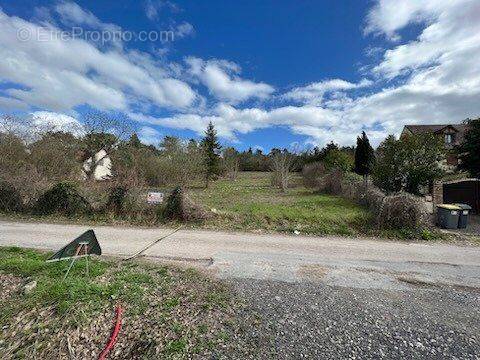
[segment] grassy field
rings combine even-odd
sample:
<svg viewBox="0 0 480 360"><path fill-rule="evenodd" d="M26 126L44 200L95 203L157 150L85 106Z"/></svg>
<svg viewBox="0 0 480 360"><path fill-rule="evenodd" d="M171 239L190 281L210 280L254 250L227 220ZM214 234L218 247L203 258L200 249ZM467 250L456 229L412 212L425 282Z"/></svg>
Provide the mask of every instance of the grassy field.
<svg viewBox="0 0 480 360"><path fill-rule="evenodd" d="M93 260L90 265L90 277L85 277L85 261L78 261L65 281L62 281L68 262L46 263L49 254L17 248L0 248L0 327L0 352L2 359L96 358L107 342L112 328L115 304L121 304L124 309L122 329L119 339L109 358L174 358L211 357L216 350L235 351L234 346L250 348L241 344L240 326L235 323L234 311L239 305L225 285L210 279L193 270L161 266L140 262L125 262L110 260ZM37 285L31 292L25 293L23 289L25 284L36 280ZM228 340L230 336L235 336L236 342L231 344Z"/></svg>
<svg viewBox="0 0 480 360"><path fill-rule="evenodd" d="M206 189L199 188L191 189L190 194L195 201L219 212L220 216L205 225L209 227L238 230L251 230L276 231L292 233L296 231L305 234L325 235L323 234L346 235L365 234L368 230L370 215L366 209L346 199L336 196L315 193L303 186L299 175L295 175L292 181L292 187L285 193L270 186L270 173L244 172L239 174L236 180L221 179L211 184L210 188Z"/></svg>

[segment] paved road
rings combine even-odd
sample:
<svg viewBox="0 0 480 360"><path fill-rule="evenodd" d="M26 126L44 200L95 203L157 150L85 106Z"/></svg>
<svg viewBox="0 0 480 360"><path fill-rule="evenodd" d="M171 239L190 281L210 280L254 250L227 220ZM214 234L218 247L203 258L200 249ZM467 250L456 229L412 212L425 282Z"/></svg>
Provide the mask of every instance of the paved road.
<svg viewBox="0 0 480 360"><path fill-rule="evenodd" d="M272 280L291 282L319 282L331 285L362 288L407 289L418 285L433 286L446 284L480 288L480 247L465 247L443 244L410 243L364 239L349 239L334 237L315 237L243 234L195 230L181 230L154 246L145 253L147 257L187 261L191 264L208 268L222 278L242 278ZM0 220L0 245L15 245L43 249L56 250L89 228L88 226L13 222ZM105 255L127 256L136 252L152 241L170 232L170 229L145 229L121 227L99 226L94 228Z"/></svg>

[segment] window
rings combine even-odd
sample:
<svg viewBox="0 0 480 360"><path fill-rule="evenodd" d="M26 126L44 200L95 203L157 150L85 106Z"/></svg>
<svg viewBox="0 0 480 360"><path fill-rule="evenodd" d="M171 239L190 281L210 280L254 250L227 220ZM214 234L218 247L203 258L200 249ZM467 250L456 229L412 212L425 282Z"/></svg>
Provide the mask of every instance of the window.
<svg viewBox="0 0 480 360"><path fill-rule="evenodd" d="M445 134L445 143L447 144L451 144L453 141L453 135L451 134Z"/></svg>

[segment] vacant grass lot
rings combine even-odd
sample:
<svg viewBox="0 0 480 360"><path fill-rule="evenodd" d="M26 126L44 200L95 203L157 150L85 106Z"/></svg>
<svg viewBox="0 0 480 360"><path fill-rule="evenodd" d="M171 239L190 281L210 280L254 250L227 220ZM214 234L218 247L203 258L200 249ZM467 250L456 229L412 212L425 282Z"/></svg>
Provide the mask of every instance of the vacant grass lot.
<svg viewBox="0 0 480 360"><path fill-rule="evenodd" d="M300 233L322 235L328 234L339 235L352 235L363 234L369 231L370 215L366 209L346 199L336 196L315 193L303 186L299 175L295 175L292 181L292 187L285 193L272 187L270 183L270 173L244 172L239 174L236 180L221 179L211 184L209 189L196 188L191 190L191 195L195 201L219 212L220 216L207 223L207 227L240 230L259 230L289 232L299 231Z"/></svg>
<svg viewBox="0 0 480 360"><path fill-rule="evenodd" d="M96 359L107 342L112 330L115 304L121 304L124 309L122 329L114 351L109 355L109 359L192 358L211 358L220 350L226 352L253 348L242 343L241 326L235 323L234 311L239 305L225 285L210 279L195 271L138 262L125 262L110 260L93 260L90 265L90 277L85 277L85 260L77 261L66 280L62 281L68 262L46 263L49 254L17 248L0 248L0 358L5 359L48 359L61 358ZM37 286L26 294L23 290L25 284L36 280ZM230 336L235 336L236 342L229 342Z"/></svg>

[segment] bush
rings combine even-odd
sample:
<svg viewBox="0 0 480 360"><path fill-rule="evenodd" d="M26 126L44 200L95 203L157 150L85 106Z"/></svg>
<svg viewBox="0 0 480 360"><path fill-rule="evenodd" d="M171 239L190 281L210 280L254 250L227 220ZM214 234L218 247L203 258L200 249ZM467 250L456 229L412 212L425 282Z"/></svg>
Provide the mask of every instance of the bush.
<svg viewBox="0 0 480 360"><path fill-rule="evenodd" d="M364 193L363 199L363 203L368 207L370 211L376 215L380 212L381 209L386 196L381 190L374 186L369 186L365 192Z"/></svg>
<svg viewBox="0 0 480 360"><path fill-rule="evenodd" d="M306 164L303 168L302 172L303 182L305 186L309 188L313 188L317 190L323 190L324 186L323 176L324 176L326 171L323 162L313 162L315 163Z"/></svg>
<svg viewBox="0 0 480 360"><path fill-rule="evenodd" d="M118 187L113 187L110 191L109 197L106 206L107 210L113 212L118 215L123 214L125 210L126 194L127 196L128 191L125 187L117 186Z"/></svg>
<svg viewBox="0 0 480 360"><path fill-rule="evenodd" d="M22 210L23 206L21 197L19 192L14 186L7 182L2 181L0 184L0 211L5 212L17 212Z"/></svg>
<svg viewBox="0 0 480 360"><path fill-rule="evenodd" d="M377 222L380 227L386 229L419 229L427 226L428 216L426 209L421 199L410 194L402 192L397 194L385 197L377 216Z"/></svg>
<svg viewBox="0 0 480 360"><path fill-rule="evenodd" d="M414 194L419 194L434 180L442 177L443 171L440 165L444 155L443 143L440 138L430 134L424 134L420 135L409 135L396 140L394 136L390 136L381 143L377 151L377 159L372 176L374 184L388 193L393 193L401 191L405 191Z"/></svg>
<svg viewBox="0 0 480 360"><path fill-rule="evenodd" d="M340 169L336 168L332 170L324 177L324 187L326 192L332 194L337 195L341 195L342 193L343 171Z"/></svg>
<svg viewBox="0 0 480 360"><path fill-rule="evenodd" d="M343 196L351 200L359 203L363 201L364 195L364 185L363 178L355 173L348 172L343 174L342 189L342 196Z"/></svg>
<svg viewBox="0 0 480 360"><path fill-rule="evenodd" d="M200 206L196 204L189 198L184 189L178 187L172 191L173 192L169 195L163 214L164 218L170 220L190 221L194 221L205 220L212 217L214 214L205 210Z"/></svg>
<svg viewBox="0 0 480 360"><path fill-rule="evenodd" d="M68 182L60 182L47 191L42 195L41 195L36 204L34 211L38 214L43 215L47 215L55 213L59 213L67 216L71 216L77 214L83 214L91 212L91 207L87 200L79 194L77 187L74 183Z"/></svg>
<svg viewBox="0 0 480 360"><path fill-rule="evenodd" d="M343 172L347 172L352 170L353 166L353 159L351 155L339 149L333 149L328 152L323 161L327 170L332 170L337 169Z"/></svg>

